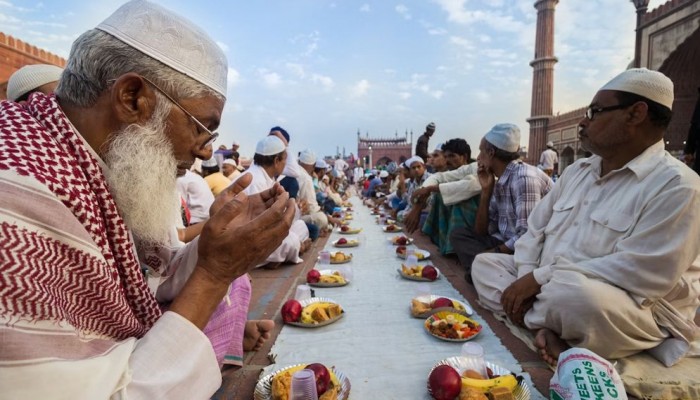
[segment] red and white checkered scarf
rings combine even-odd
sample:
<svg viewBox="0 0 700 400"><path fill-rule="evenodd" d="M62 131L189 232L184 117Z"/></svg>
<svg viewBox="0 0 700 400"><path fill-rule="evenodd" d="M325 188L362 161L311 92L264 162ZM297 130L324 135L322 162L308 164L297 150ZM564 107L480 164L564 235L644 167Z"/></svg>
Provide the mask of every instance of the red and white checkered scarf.
<svg viewBox="0 0 700 400"><path fill-rule="evenodd" d="M69 244L7 222L0 223L0 313L5 317L70 323L79 331L106 335L117 340L143 336L162 314L142 275L127 228L109 191L102 169L60 108L54 96L35 94L24 104L0 101L0 171L13 171L45 186L68 208L93 240L95 248L102 254L101 258Z"/></svg>

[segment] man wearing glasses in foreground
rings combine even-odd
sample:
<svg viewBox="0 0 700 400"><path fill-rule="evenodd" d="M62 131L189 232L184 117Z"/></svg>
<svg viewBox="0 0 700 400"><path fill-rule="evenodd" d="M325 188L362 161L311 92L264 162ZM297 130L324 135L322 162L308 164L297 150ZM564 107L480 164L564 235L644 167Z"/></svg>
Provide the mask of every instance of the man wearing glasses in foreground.
<svg viewBox="0 0 700 400"><path fill-rule="evenodd" d="M528 230L515 245L515 255L483 254L476 257L473 266L474 285L483 304L498 313L504 313L514 322L537 332L535 343L545 361L556 365L559 354L570 346L587 348L608 359L625 357L645 350L669 367L685 356L698 355L697 328L693 321L698 307L700 264L696 259L700 248L700 177L664 149L663 134L670 120L673 101L673 82L661 73L644 69L630 69L617 76L598 91L579 125L579 136L583 146L595 155L570 165L551 191L533 210L528 220Z"/></svg>
<svg viewBox="0 0 700 400"><path fill-rule="evenodd" d="M93 30L84 33L75 41L55 95L32 94L26 103L0 102L0 344L0 385L6 398L102 399L111 398L148 399L173 398L208 399L220 385L221 376L212 345L202 331L233 281L263 261L286 238L296 207L278 186L254 196L237 195L251 180L245 179L218 195L200 237L174 252L172 245L177 238L174 221L179 216L179 204L174 200L176 168L188 169L196 158L208 158L206 146L214 140L225 101L227 60L214 41L187 20L152 3L140 0L125 4ZM153 279L146 284L135 249ZM169 311L162 313L155 297L170 302Z"/></svg>

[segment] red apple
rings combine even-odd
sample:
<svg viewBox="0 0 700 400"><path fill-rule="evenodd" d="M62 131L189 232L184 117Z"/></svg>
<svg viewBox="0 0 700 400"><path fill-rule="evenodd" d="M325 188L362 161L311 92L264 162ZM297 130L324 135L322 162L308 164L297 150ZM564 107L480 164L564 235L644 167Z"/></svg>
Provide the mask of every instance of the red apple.
<svg viewBox="0 0 700 400"><path fill-rule="evenodd" d="M428 381L428 387L434 399L439 400L453 400L460 394L462 381L458 372L452 367L448 365L440 365L431 372Z"/></svg>
<svg viewBox="0 0 700 400"><path fill-rule="evenodd" d="M298 301L294 299L289 299L283 306L281 311L283 320L286 323L292 322L296 322L300 319L303 307L301 305Z"/></svg>
<svg viewBox="0 0 700 400"><path fill-rule="evenodd" d="M322 364L318 363L314 363L306 366L305 368L313 371L315 376L316 382L317 394L319 397L326 392L330 384L330 373L326 367Z"/></svg>
<svg viewBox="0 0 700 400"><path fill-rule="evenodd" d="M345 225L342 225L344 226L340 226L342 227L340 228L342 232L346 232L350 230L349 226Z"/></svg>
<svg viewBox="0 0 700 400"><path fill-rule="evenodd" d="M395 253L403 255L406 253L406 246L398 246Z"/></svg>
<svg viewBox="0 0 700 400"><path fill-rule="evenodd" d="M432 302L431 308L450 307L454 307L452 300L447 298L441 297Z"/></svg>
<svg viewBox="0 0 700 400"><path fill-rule="evenodd" d="M318 270L314 269L311 269L307 274L307 282L310 283L315 283L319 282L321 274Z"/></svg>
<svg viewBox="0 0 700 400"><path fill-rule="evenodd" d="M347 244L347 239L343 238L341 238L337 240L337 244L341 245L346 244Z"/></svg>
<svg viewBox="0 0 700 400"><path fill-rule="evenodd" d="M404 236L400 236L402 237L397 238L396 243L400 245L406 245L408 243L408 239Z"/></svg>
<svg viewBox="0 0 700 400"><path fill-rule="evenodd" d="M432 281L437 279L438 274L436 269L432 266L428 265L423 268L421 273L422 277L428 279Z"/></svg>

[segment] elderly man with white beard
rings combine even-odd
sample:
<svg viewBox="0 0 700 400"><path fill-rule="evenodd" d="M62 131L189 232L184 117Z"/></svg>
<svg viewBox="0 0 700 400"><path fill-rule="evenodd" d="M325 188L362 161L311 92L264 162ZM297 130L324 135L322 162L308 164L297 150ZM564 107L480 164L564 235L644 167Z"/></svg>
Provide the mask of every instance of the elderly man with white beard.
<svg viewBox="0 0 700 400"><path fill-rule="evenodd" d="M176 234L172 221L178 210L174 200L176 167L189 168L196 158L205 156L204 146L215 138L225 100L227 61L214 41L184 18L147 1L133 1L124 5L94 29L80 36L74 43L56 95L32 94L26 103L0 102L0 342L0 385L6 398L120 398L141 399L169 398L208 399L220 385L221 377L211 343L202 331L233 281L264 260L286 237L297 207L277 185L257 195L238 194L250 181L243 178L216 199L200 237L174 253L168 247ZM163 313L142 274L134 240L157 285L159 296L171 297L169 311Z"/></svg>

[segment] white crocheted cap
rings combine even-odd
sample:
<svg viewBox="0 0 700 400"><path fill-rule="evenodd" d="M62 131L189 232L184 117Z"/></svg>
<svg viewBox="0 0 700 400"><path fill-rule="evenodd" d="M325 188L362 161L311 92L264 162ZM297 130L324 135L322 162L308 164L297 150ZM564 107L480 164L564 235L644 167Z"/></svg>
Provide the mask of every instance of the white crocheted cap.
<svg viewBox="0 0 700 400"><path fill-rule="evenodd" d="M507 123L495 125L484 137L484 139L496 147L507 152L513 153L518 151L520 147L520 130L516 125Z"/></svg>
<svg viewBox="0 0 700 400"><path fill-rule="evenodd" d="M226 97L228 65L226 57L221 49L205 32L188 20L156 4L143 0L132 0L122 6L95 28L113 36L130 46L205 85Z"/></svg>
<svg viewBox="0 0 700 400"><path fill-rule="evenodd" d="M609 90L626 92L636 94L672 109L672 105L674 100L674 89L673 82L666 76L660 72L643 68L633 68L625 71L618 75L602 87L600 90Z"/></svg>
<svg viewBox="0 0 700 400"><path fill-rule="evenodd" d="M424 160L419 156L416 155L412 157L405 161L406 167L407 165L410 169L414 163L419 162L422 164L425 164Z"/></svg>
<svg viewBox="0 0 700 400"><path fill-rule="evenodd" d="M302 151L301 152L299 156L299 162L300 162L306 165L315 165L316 160L316 156L314 152L310 149L306 149Z"/></svg>
<svg viewBox="0 0 700 400"><path fill-rule="evenodd" d="M25 66L16 71L11 75L7 85L7 99L14 101L31 91L45 84L58 81L64 69L54 65L38 64Z"/></svg>
<svg viewBox="0 0 700 400"><path fill-rule="evenodd" d="M320 159L320 158L316 160L315 164L315 168L322 168L324 169L328 167L328 165L325 161L324 159Z"/></svg>
<svg viewBox="0 0 700 400"><path fill-rule="evenodd" d="M236 164L235 160L231 159L225 159L223 162L224 165L231 165L235 168L237 168L237 164Z"/></svg>
<svg viewBox="0 0 700 400"><path fill-rule="evenodd" d="M282 140L276 136L270 135L264 138L257 143L255 153L265 156L275 155L283 152L287 149Z"/></svg>

